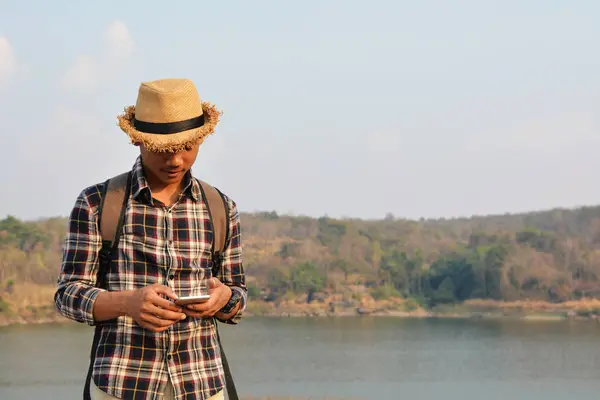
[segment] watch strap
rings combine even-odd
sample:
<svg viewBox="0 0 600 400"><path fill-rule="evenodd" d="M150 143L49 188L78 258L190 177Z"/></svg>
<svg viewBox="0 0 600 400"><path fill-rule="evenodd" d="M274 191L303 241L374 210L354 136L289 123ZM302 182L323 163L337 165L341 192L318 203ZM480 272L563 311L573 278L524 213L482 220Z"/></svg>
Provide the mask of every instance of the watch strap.
<svg viewBox="0 0 600 400"><path fill-rule="evenodd" d="M241 299L241 295L238 290L232 289L232 294L229 300L226 304L220 311L225 314L229 314L237 305Z"/></svg>

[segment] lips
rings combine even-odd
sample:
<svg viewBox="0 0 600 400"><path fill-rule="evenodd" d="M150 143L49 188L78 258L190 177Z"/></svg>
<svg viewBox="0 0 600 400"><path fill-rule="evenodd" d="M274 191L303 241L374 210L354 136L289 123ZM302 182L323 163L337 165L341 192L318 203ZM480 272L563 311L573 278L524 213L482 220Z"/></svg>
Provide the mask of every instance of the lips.
<svg viewBox="0 0 600 400"><path fill-rule="evenodd" d="M182 170L163 170L169 177L173 177L178 175L184 171Z"/></svg>

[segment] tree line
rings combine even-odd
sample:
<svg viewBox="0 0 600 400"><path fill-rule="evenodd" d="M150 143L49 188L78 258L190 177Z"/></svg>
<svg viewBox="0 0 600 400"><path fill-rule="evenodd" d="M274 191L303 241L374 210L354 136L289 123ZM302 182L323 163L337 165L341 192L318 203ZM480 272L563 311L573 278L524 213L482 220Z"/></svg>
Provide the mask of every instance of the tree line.
<svg viewBox="0 0 600 400"><path fill-rule="evenodd" d="M559 209L541 212L456 219L418 220L399 219L390 214L381 220L338 219L280 215L274 212L246 213L241 214L245 265L251 297L271 301L298 294L306 294L309 302L325 293L347 293L350 287L362 286L375 299L393 296L411 299L426 307L449 303L458 303L470 299L567 301L588 297L600 297L600 206L569 210ZM0 221L0 293L11 291L19 283L54 284L59 270L67 222L66 218L53 218L26 222L9 216Z"/></svg>

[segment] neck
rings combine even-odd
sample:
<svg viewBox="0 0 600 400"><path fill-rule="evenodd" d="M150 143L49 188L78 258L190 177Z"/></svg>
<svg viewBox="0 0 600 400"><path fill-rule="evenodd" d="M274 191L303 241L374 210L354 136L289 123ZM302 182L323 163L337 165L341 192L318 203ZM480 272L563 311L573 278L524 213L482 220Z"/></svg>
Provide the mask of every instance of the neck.
<svg viewBox="0 0 600 400"><path fill-rule="evenodd" d="M175 193L181 190L183 185L183 181L178 182L170 184L165 184L161 182L157 179L153 177L154 178L147 177L148 184L150 188L153 193Z"/></svg>
<svg viewBox="0 0 600 400"><path fill-rule="evenodd" d="M149 171L144 167L144 172L153 197L165 204L170 205L176 201L183 187L184 178L178 182L175 182L170 184L166 184L162 182Z"/></svg>

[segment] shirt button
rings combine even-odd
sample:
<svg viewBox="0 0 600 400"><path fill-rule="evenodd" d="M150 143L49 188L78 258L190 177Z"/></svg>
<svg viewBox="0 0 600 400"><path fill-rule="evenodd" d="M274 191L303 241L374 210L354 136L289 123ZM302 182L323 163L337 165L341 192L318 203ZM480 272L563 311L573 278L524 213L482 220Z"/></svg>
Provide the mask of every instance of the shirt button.
<svg viewBox="0 0 600 400"><path fill-rule="evenodd" d="M172 357L171 354L168 354L167 356L167 360L171 360Z"/></svg>
<svg viewBox="0 0 600 400"><path fill-rule="evenodd" d="M171 276L170 274L168 278L171 280L175 279L174 278L174 274L171 274Z"/></svg>

